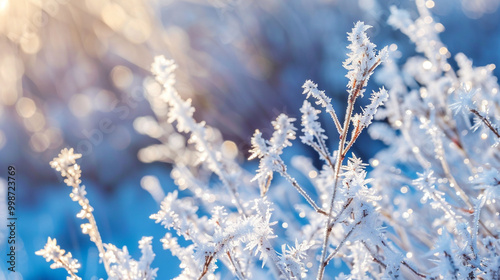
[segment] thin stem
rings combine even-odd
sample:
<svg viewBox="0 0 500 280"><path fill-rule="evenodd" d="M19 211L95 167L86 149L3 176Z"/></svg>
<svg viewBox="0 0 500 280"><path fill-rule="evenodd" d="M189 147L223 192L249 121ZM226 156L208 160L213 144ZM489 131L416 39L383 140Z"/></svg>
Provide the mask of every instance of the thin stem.
<svg viewBox="0 0 500 280"><path fill-rule="evenodd" d="M208 160L214 162L213 169L214 173L216 173L232 197L237 208L238 212L246 217L245 209L242 204L240 200L235 186L231 184L227 177L226 172L222 168L220 162L212 151L211 147L209 147L208 142L200 140L199 143L203 148L206 152ZM201 137L199 135L193 131L191 132L199 138Z"/></svg>
<svg viewBox="0 0 500 280"><path fill-rule="evenodd" d="M324 157L328 163L330 167L334 170L334 165L333 165L329 150L328 149L322 138L319 137L315 131L314 134L320 146L320 150L322 150L325 155Z"/></svg>
<svg viewBox="0 0 500 280"><path fill-rule="evenodd" d="M105 251L100 234L98 230L96 222L93 214L92 213L88 219L92 226L96 231L96 239L94 243L95 243L97 247L100 254L100 256L103 261L105 268L105 270L109 276L110 268L109 263L106 257L105 256Z"/></svg>
<svg viewBox="0 0 500 280"><path fill-rule="evenodd" d="M460 186L454 177L451 173L448 163L444 157L444 153L445 152L441 151L438 158L441 164L444 173L447 178L450 182L450 186L454 189L456 193L469 208L474 208L469 198L465 192ZM482 119L489 128L496 134L499 133L492 126L488 119L484 118L476 109L469 110L478 116L478 117ZM496 236L490 232L484 223L479 219L479 224L492 236Z"/></svg>
<svg viewBox="0 0 500 280"><path fill-rule="evenodd" d="M349 198L346 203L341 210L336 216L333 220L331 224L330 225L332 228L345 211L346 210L347 210L349 205L350 205L353 200L353 198Z"/></svg>
<svg viewBox="0 0 500 280"><path fill-rule="evenodd" d="M342 131L340 138L338 150L338 154L334 170L334 189L333 193L331 197L330 204L323 242L322 248L322 252L318 274L317 279L322 280L323 278L325 266L325 261L327 252L329 236L332 229L330 225L332 221L332 214L337 191L337 187L340 175L340 170L344 157L344 153L345 143L347 136L349 126L352 115L355 100L360 91L360 88L356 86L356 81L354 81L353 86L356 90L349 95L348 102L348 106L345 115L344 123ZM365 83L363 80L361 84Z"/></svg>
<svg viewBox="0 0 500 280"><path fill-rule="evenodd" d="M94 242L99 252L99 255L102 260L104 264L105 270L108 275L110 274L110 266L108 261L106 257L105 256L105 250L102 241L102 239L99 232L95 218L92 212L87 211L88 216L87 219L91 225L92 229L96 230L95 231L95 240L90 240ZM77 188L77 189L81 186L78 184L74 184L70 186L73 188ZM91 207L89 203L85 203L87 208ZM85 205L81 205L82 207ZM89 235L90 237L90 232Z"/></svg>
<svg viewBox="0 0 500 280"><path fill-rule="evenodd" d="M384 263L384 261L379 258L372 250L364 240L361 240L362 243L370 254L374 260L375 262L379 263L382 267L386 268L387 266L388 265ZM427 277L426 275L419 272L404 260L402 260L401 263L402 264L406 267L413 273L418 276L422 278L427 279Z"/></svg>
<svg viewBox="0 0 500 280"><path fill-rule="evenodd" d="M486 232L491 236L498 239L498 235L496 234L495 234L489 230L482 220L479 220L479 223Z"/></svg>
<svg viewBox="0 0 500 280"><path fill-rule="evenodd" d="M317 212L321 214L327 214L324 210L317 206L317 205L304 190L293 177L290 176L286 171L286 167L283 161L280 158L280 160L276 162L278 163L281 169L279 173L282 176L293 185L296 189L307 201L314 209Z"/></svg>
<svg viewBox="0 0 500 280"><path fill-rule="evenodd" d="M336 248L327 258L324 265L325 266L329 263L347 241L350 236L354 231L357 226L361 223L361 220L355 224Z"/></svg>
<svg viewBox="0 0 500 280"><path fill-rule="evenodd" d="M336 127L339 134L342 134L342 128L339 120L335 112L336 111L329 111L330 114L334 122Z"/></svg>
<svg viewBox="0 0 500 280"><path fill-rule="evenodd" d="M280 261L280 259L277 255L269 240L267 238L262 240L262 245L265 249L264 251L268 253L268 255L271 259L275 265L278 270L279 275L279 279L283 279L281 278L284 277L287 279L291 279L289 275L283 269L281 265L279 265Z"/></svg>
<svg viewBox="0 0 500 280"><path fill-rule="evenodd" d="M74 278L77 280L81 280L83 278L78 277L75 273L74 274L68 264L64 262L59 258L58 258L54 260L54 262L58 262L58 263L62 264L63 267L67 270L68 274L69 274Z"/></svg>
<svg viewBox="0 0 500 280"><path fill-rule="evenodd" d="M235 269L235 273L238 279L241 279L239 280L245 279L244 274L243 276L243 271L241 271L241 268L237 260L233 261L233 259L229 251L226 252L230 262L234 268ZM235 265L238 264L238 267Z"/></svg>
<svg viewBox="0 0 500 280"><path fill-rule="evenodd" d="M500 138L500 134L496 128L494 128L490 121L485 117L480 114L476 109L470 109L470 111L483 121L484 124L499 138Z"/></svg>
<svg viewBox="0 0 500 280"><path fill-rule="evenodd" d="M451 187L455 190L458 195L466 204L469 208L472 208L473 206L470 201L469 198L463 190L458 184L453 175L451 174L449 166L447 162L444 158L444 155L441 155L439 158L443 171L450 182Z"/></svg>
<svg viewBox="0 0 500 280"><path fill-rule="evenodd" d="M361 126L358 121L358 125L357 125L355 130L353 133L352 137L349 142L346 148L345 149L343 156L344 158L346 155L346 154L350 149L361 133L364 127Z"/></svg>
<svg viewBox="0 0 500 280"><path fill-rule="evenodd" d="M426 237L426 234L422 234L411 232L407 232L403 230L404 225L401 224L400 221L396 220L393 218L391 213L390 213L385 209L380 208L380 212L384 218L385 216L387 223L388 223L398 231L401 236L405 235L410 234L424 244L429 248L430 248L434 245L433 242ZM405 247L410 245L411 246L410 242L406 236L404 241L404 243L400 245L404 250L408 251L409 250ZM406 245L404 244L407 243Z"/></svg>
<svg viewBox="0 0 500 280"><path fill-rule="evenodd" d="M377 67L381 64L382 60L381 62L380 57L372 66L367 72L366 71L364 77L365 77L364 81L366 78L366 74L368 74L374 71L376 67Z"/></svg>
<svg viewBox="0 0 500 280"><path fill-rule="evenodd" d="M205 276L208 271L209 266L213 259L213 256L205 256L205 262L202 273L201 274L198 278L198 280L200 280Z"/></svg>
<svg viewBox="0 0 500 280"><path fill-rule="evenodd" d="M311 142L312 143L308 143L319 155L325 159L326 159L327 164L332 168L333 171L334 166L329 155L325 153L322 149L317 143Z"/></svg>
<svg viewBox="0 0 500 280"><path fill-rule="evenodd" d="M424 274L420 273L414 268L404 260L401 263L411 271L418 276L426 279L428 277Z"/></svg>
<svg viewBox="0 0 500 280"><path fill-rule="evenodd" d="M345 146L345 144L352 116L355 101L362 91L367 80L376 67L382 62L379 58L370 68L363 71L363 78L359 81L355 79L353 81L348 99L348 106L345 114L344 123L341 132L338 151L334 172L334 190L330 202L330 206L325 231L319 268L317 280L322 280L323 278L326 265L325 261L328 247L329 236L332 229L330 225L332 221L332 214L337 191L337 187L340 175L340 168L348 150L352 145Z"/></svg>

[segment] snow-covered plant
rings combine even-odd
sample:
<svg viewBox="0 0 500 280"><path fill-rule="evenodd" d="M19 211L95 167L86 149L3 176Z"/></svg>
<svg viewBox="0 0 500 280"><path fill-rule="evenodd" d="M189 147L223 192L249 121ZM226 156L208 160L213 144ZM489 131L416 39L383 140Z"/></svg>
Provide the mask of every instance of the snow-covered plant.
<svg viewBox="0 0 500 280"><path fill-rule="evenodd" d="M435 20L423 1L416 1L419 17L413 20L408 12L392 7L388 23L405 33L415 44L417 51L424 55L408 58L401 70L394 60L386 63L376 78L388 87L389 96L388 105L377 114L375 118L387 118L388 124L379 123L369 129L370 135L383 141L388 147L377 154L370 162L375 169L371 172L373 189L382 195L380 203L383 221L392 227L397 237L394 241L419 268L430 273L426 277L434 279L499 279L498 245L492 252L492 245L498 243L499 206L497 201L499 193L499 170L500 166L498 145L500 138L498 127L500 114L497 78L493 76L494 64L476 68L464 54L454 56L459 70L454 69L448 60L452 56L437 34L445 29Z"/></svg>
<svg viewBox="0 0 500 280"><path fill-rule="evenodd" d="M97 225L96 220L93 214L93 208L86 196L85 186L81 184L81 171L80 166L76 162L77 159L81 158L81 154L75 154L73 149L64 148L59 155L50 162L51 167L60 173L67 185L73 189L70 196L73 201L78 202L82 209L76 216L87 221L81 227L83 233L89 235L90 240L95 244L99 252L99 256L103 263L109 279L122 279L133 280L146 279L150 280L156 278L156 269L149 268L155 256L152 250L151 243L151 237L143 237L139 243L139 247L142 253L142 258L138 261L133 260L129 255L126 246L121 250L110 244L103 244ZM76 275L81 265L73 258L71 253L67 253L58 246L56 240L49 237L47 243L44 248L35 253L44 257L48 262L53 261L51 265L51 269L61 268L65 268L69 274L68 279L82 279Z"/></svg>
<svg viewBox="0 0 500 280"><path fill-rule="evenodd" d="M77 276L78 270L81 266L77 260L72 258L72 254L69 252L65 254L65 250L61 249L59 245L57 245L57 240L49 237L47 242L44 248L36 252L36 254L44 257L47 262L53 261L50 267L53 269L60 268L65 268L69 275L68 279L80 280L81 278Z"/></svg>
<svg viewBox="0 0 500 280"><path fill-rule="evenodd" d="M437 35L443 26L436 23L422 0L417 0L420 18L413 20L407 12L392 8L389 23L403 32L416 44L417 51L426 55L409 58L401 69L386 47L378 51L367 35L368 25L358 21L348 36L348 55L343 65L347 72L347 101L343 118L338 116L331 98L310 79L301 86L305 99L301 108L300 124L292 117L281 113L272 123L272 132L256 130L251 140L250 160L258 160L258 169L253 173L236 161L238 150L223 140L219 131L195 119L190 99L184 100L176 89L175 62L162 56L156 57L151 69L162 90L152 90L145 94L156 116L138 118L133 125L137 130L161 141L140 151L138 156L147 161L161 161L173 164L171 175L179 189L164 195L154 177L143 178L143 185L160 203L160 209L149 217L168 230L161 242L163 247L180 260L181 274L175 279L219 279L226 278L249 279L319 279L498 279L500 275L500 243L496 227L500 221L497 199L500 194L500 159L498 155L500 103L496 78L492 75L493 65L476 68L462 53L456 56L458 72L448 62L449 52ZM154 257L151 237L145 237L138 243L143 255L139 261L132 260L126 248L120 249L111 244L103 244L84 187L80 185L81 170L74 160L80 157L71 150L64 150L51 164L73 189L71 197L83 207L78 216L89 221L81 227L97 246L109 279L155 279L156 269L149 268ZM49 238L46 247L37 253L54 262L53 268L64 267L74 280L80 264ZM367 163L350 150L366 128L373 138L382 140L387 146ZM368 105L358 109L356 103L363 98L370 78L381 65L377 78L386 86L370 93ZM295 155L289 163L287 152L291 154L296 136L318 159L319 169L307 156ZM329 270L332 262L345 264L350 272L337 273ZM325 126L319 120L323 111L332 118L331 124ZM290 166L305 174L309 182L295 175ZM338 133L338 141L327 138L331 131Z"/></svg>
<svg viewBox="0 0 500 280"><path fill-rule="evenodd" d="M175 229L176 233L193 244L183 248L169 232L162 241L165 249L170 249L181 261L182 272L179 278L195 279L220 277L216 269L216 262L221 261L234 276L240 279L254 278L263 273L258 264L260 259L274 279L301 279L315 277L323 279L326 266L335 258L341 259L353 269L360 278L366 277L367 273L376 277L386 276L396 278L408 274L424 277L404 256L400 249L393 245L382 228L378 212L378 202L381 198L369 186L365 163L349 151L363 130L371 124L378 109L388 98L388 92L383 88L371 94L370 103L358 113L354 113L356 101L363 96L369 79L376 68L386 60L388 55L387 47L377 52L376 47L368 38L366 32L369 26L359 21L348 35L350 52L344 66L348 71L348 100L344 120L339 119L330 98L313 82L308 79L303 86L303 92L330 115L340 138L338 149L331 152L327 137L318 116L321 112L305 99L301 110L301 141L315 151L324 164L319 176L312 166L305 172L314 174L312 182L316 190L314 195L288 172L288 166L282 156L295 139L298 129L294 126L295 119L281 113L272 123L273 133L267 140L261 131L257 130L251 140L250 159L259 159L259 167L255 175L249 174L233 160L223 156L220 137L210 138L207 132L215 130L193 119L194 110L191 106L190 100L184 101L176 91L174 71L176 67L173 61L158 56L151 67L157 81L164 86L160 96L147 96L153 108L162 107L162 101L169 113L157 116L159 121L150 127L160 127L164 121L177 123L177 130L190 136L186 149L193 143L199 161L193 162L173 159L174 165L172 176L181 189L191 189L196 198L180 197L177 191L167 195L161 204L161 210L150 217L168 228ZM287 184L273 182L274 173L279 173L302 197L309 206L297 204L290 209L284 208L276 193L289 192ZM295 229L284 236L276 235L274 225L280 221L285 229L292 223ZM308 221L297 221L287 218L283 210L292 210ZM219 179L219 183L214 184L207 172L215 174ZM307 158L303 157L293 161L302 166ZM280 241L282 246L281 253L275 250ZM167 139L162 145L166 151L169 144ZM273 211L277 213L277 218L272 218ZM401 265L406 269L401 272Z"/></svg>

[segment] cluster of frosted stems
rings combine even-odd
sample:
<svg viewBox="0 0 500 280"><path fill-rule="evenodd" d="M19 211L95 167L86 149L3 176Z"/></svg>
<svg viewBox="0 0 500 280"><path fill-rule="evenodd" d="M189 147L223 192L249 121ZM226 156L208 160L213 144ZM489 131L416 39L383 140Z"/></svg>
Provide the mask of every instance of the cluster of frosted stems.
<svg viewBox="0 0 500 280"><path fill-rule="evenodd" d="M498 238L499 210L496 200L500 194L500 160L498 156L500 103L496 78L492 76L493 65L477 68L462 54L455 56L460 69L456 73L447 61L450 55L437 35L442 26L435 23L422 1L416 1L421 16L414 21L407 12L392 8L389 23L409 36L416 44L417 51L426 55L409 58L401 70L386 47L378 51L365 32L371 27L359 21L348 35L348 57L343 65L347 70L347 101L343 119L338 116L331 98L310 79L301 86L306 97L300 110L300 133L295 119L281 113L271 124L273 129L269 136L257 129L251 140L250 158L260 162L255 174L248 173L235 159L224 156L222 138L217 130L193 118L194 109L190 100L184 100L176 90L174 71L178 65L162 56L156 57L151 69L162 89L161 94L146 94L157 119L141 117L133 124L138 131L158 139L161 143L147 148L162 154L157 159L173 163L172 176L180 191L192 192L192 196L182 195L176 190L164 196L158 182L149 177L143 180L143 187L161 201L160 210L150 217L170 231L161 240L163 247L180 260L181 274L175 279L220 279L228 276L240 279L254 279L271 275L274 279L323 279L331 273L332 260L340 260L350 269L348 274L341 273L335 279L498 279L500 275L500 243ZM138 261L131 259L125 246L121 250L110 244L103 245L84 188L80 183L81 170L74 160L80 157L71 150L64 150L51 164L72 188L71 197L83 207L78 217L88 220L81 228L97 246L110 279L153 279L157 271L149 267L154 256L150 238L146 237L139 242L143 257ZM365 169L369 165L352 153L351 149L365 128L373 138L383 141L387 145L370 162L374 169L368 173ZM80 264L56 245L50 237L46 247L36 253L54 262L53 268L64 267L74 280ZM300 141L318 156L320 169L308 157L296 155L290 164L308 177L309 182L293 177L284 155L299 133ZM381 64L383 68L374 76L386 86L371 93L369 104L359 110L354 104L364 95L370 77ZM330 115L335 132L327 131L320 121L321 112ZM327 134L338 133L338 143L332 143ZM181 245L173 233L187 241ZM188 134L187 142L180 133ZM171 132L173 123L178 132ZM373 123L377 118L387 121Z"/></svg>
<svg viewBox="0 0 500 280"><path fill-rule="evenodd" d="M321 207L302 185L288 173L287 165L282 155L296 137L295 119L281 113L272 123L273 129L271 137L267 140L258 129L251 140L250 159L259 159L259 167L255 175L250 176L235 163L221 157L220 143L207 137L208 126L193 119L194 108L180 97L174 86L174 63L162 57L156 58L151 69L157 80L164 88L161 97L168 105L168 121L177 123L177 131L190 133L190 143L194 144L202 160L197 164L177 163L172 173L177 183L194 191L196 197L199 189L203 192L219 193L221 198L216 197L215 202L198 197L199 204L194 203L192 198L179 198L177 191L167 195L161 204L161 210L150 217L191 242L191 246L181 247L169 232L163 240L164 246L180 259L182 272L179 278L197 279L218 277L216 262L221 261L236 278L243 279L251 278L260 273L252 256L254 252L275 278L301 279L310 277L313 266L318 270L318 280L323 278L325 268L332 259L341 255L348 259L345 251L348 247L361 245L366 254L377 260L377 265L382 266L386 275L398 275L401 264L414 274L421 275L410 263L399 257L400 253L387 239L381 230L376 207L380 198L369 188L364 163L354 155L345 166L344 161L350 149L363 130L370 125L378 109L388 99L388 92L383 88L372 93L371 102L358 114L354 114L354 105L358 97L362 97L368 80L375 70L387 57L387 48L377 52L364 31L370 27L358 21L348 37L351 42L349 55L344 65L347 70L349 100L343 123L339 119L330 98L314 82L307 80L303 86L303 93L310 97L331 116L341 140L337 152L330 151L325 133L318 116L321 112L306 100L301 108L302 142L315 150L324 163L324 167L317 181L317 195L322 196ZM271 206L276 194L272 189L274 172L278 174L294 187L310 206L312 211L301 210L301 215L309 219L310 223L302 226L302 234L295 234L295 246L284 243L280 252L276 252L272 240L286 242L286 238L276 235L273 226L279 221L272 221L271 215L275 210ZM231 204L224 200L219 188L209 186L210 182L195 179L200 165L217 175L230 198ZM248 187L240 188L241 181L251 186L256 182L260 190L260 197ZM200 205L212 214L207 217L199 217ZM321 253L321 262L314 261L317 250ZM351 260L350 263L361 269L365 265Z"/></svg>

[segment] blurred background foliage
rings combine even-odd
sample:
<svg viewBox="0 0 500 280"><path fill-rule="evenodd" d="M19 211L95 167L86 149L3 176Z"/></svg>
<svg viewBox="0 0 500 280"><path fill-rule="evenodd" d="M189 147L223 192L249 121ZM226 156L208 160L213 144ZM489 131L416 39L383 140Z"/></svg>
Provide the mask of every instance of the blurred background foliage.
<svg viewBox="0 0 500 280"><path fill-rule="evenodd" d="M83 279L102 274L95 250L79 230L79 222L74 217L77 212L57 174L50 169L48 162L64 147L73 147L82 155L83 182L87 187L104 239L120 247L126 245L132 253L137 252L137 242L143 234L155 236L156 267L161 267L158 279L169 279L177 274L177 265L157 242L165 231L147 218L159 207L146 191L140 188L140 179L146 175L157 175L166 192L175 188L170 177L168 164L151 163L147 155L139 153L140 149L155 141L134 131L133 124L136 117L153 114L143 95L145 90L159 91L150 75L149 69L155 55L163 54L180 64L177 71L178 89L183 98L192 98L197 111L194 116L219 129L231 147L239 147L241 159L246 155L250 136L257 127L266 132L272 119L283 112L295 117L301 104L301 86L306 79L312 79L335 100L337 113L344 111L346 78L342 63L345 58L346 34L357 20L362 20L374 27L369 34L378 46L388 45L403 57L415 54L414 47L407 38L386 24L390 6L395 5L417 15L414 1L380 0L343 1L339 0L154 0L150 1L130 0L0 0L0 162L5 174L8 165L15 165L18 171L17 214L20 218L18 232L18 268L25 279L52 279L64 277L64 271L51 271L43 258L34 255L50 235L83 263ZM443 41L451 53L463 52L472 59L475 65L498 64L500 60L499 0L429 0L424 3L432 9ZM367 160L382 144L364 138L356 144L355 152ZM2 256L7 244L1 241ZM163 269L169 261L173 269ZM2 261L0 267L5 273L6 267ZM1 279L9 276L3 272Z"/></svg>

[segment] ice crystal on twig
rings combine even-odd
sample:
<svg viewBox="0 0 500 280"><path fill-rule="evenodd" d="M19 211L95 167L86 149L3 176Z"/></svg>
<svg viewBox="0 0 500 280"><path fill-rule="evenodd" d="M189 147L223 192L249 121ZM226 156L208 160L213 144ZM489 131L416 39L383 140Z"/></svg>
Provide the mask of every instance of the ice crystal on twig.
<svg viewBox="0 0 500 280"><path fill-rule="evenodd" d="M115 246L111 244L105 244L106 252L106 257L110 263L110 271L108 275L110 280L151 280L155 279L158 268L152 269L150 266L155 256L152 250L151 242L153 237L143 237L139 242L139 247L141 250L142 255L139 261L133 260L129 254L127 248L119 249Z"/></svg>
<svg viewBox="0 0 500 280"><path fill-rule="evenodd" d="M76 202L81 206L81 210L76 216L87 221L87 222L81 225L82 233L89 235L90 240L95 244L99 252L99 256L103 262L107 274L110 279L127 279L131 280L146 279L153 280L156 276L156 269L151 269L150 266L154 258L151 245L151 237L145 237L140 241L140 245L143 255L139 262L132 259L128 254L126 247L122 250L117 249L113 244L103 244L93 212L93 208L86 196L86 191L85 186L80 185L81 171L80 166L76 163L76 159L81 158L81 154L74 154L72 149L64 148L58 156L50 162L51 167L60 172L65 179L64 182L73 189L70 195L71 199ZM64 251L56 244L56 240L49 237L44 249L36 252L38 255L42 255L48 261L52 260L55 262L51 266L53 269L61 267L65 268L71 276L71 279L82 279L75 275L80 265L76 260L72 259L71 253L64 254Z"/></svg>
<svg viewBox="0 0 500 280"><path fill-rule="evenodd" d="M81 278L77 276L78 270L81 266L77 259L73 259L71 252L65 253L65 250L61 249L57 243L56 239L52 239L49 237L46 244L44 248L34 253L37 255L39 255L45 258L47 262L54 261L50 266L52 269L63 268L67 271L70 276L70 279L80 280Z"/></svg>

